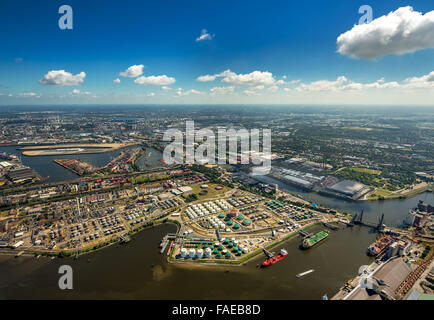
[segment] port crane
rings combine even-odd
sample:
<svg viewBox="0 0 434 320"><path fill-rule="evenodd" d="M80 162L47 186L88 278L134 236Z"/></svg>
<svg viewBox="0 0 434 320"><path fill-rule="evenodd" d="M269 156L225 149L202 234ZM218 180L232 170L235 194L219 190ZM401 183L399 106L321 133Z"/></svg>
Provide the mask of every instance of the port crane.
<svg viewBox="0 0 434 320"><path fill-rule="evenodd" d="M262 249L264 253L268 259L272 258L276 255L275 254L269 251L264 248L262 248Z"/></svg>

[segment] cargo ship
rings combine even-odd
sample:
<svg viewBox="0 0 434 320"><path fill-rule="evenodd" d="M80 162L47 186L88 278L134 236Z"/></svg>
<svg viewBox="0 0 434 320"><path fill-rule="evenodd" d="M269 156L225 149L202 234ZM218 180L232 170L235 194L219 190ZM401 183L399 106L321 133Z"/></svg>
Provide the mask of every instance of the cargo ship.
<svg viewBox="0 0 434 320"><path fill-rule="evenodd" d="M287 257L288 256L288 252L284 249L281 249L279 254L276 256L273 254L263 249L264 252L267 257L267 259L263 261L262 266L263 267L267 267L272 265Z"/></svg>
<svg viewBox="0 0 434 320"><path fill-rule="evenodd" d="M302 243L302 247L305 249L308 249L320 243L326 239L328 238L329 233L327 230L323 230L308 238L305 238Z"/></svg>
<svg viewBox="0 0 434 320"><path fill-rule="evenodd" d="M174 241L171 241L169 248L167 252L167 256L169 256L173 247L174 247Z"/></svg>
<svg viewBox="0 0 434 320"><path fill-rule="evenodd" d="M371 256L376 256L384 252L387 247L391 244L392 240L393 239L389 236L387 235L383 237L370 245L367 250L367 254Z"/></svg>

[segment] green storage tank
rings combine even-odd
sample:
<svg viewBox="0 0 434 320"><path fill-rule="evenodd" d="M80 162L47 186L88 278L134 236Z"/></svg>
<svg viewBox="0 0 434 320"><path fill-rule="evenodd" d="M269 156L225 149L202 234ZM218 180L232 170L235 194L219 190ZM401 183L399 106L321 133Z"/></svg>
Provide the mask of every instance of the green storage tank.
<svg viewBox="0 0 434 320"><path fill-rule="evenodd" d="M249 219L245 219L243 222L243 224L247 226L251 225L251 221Z"/></svg>

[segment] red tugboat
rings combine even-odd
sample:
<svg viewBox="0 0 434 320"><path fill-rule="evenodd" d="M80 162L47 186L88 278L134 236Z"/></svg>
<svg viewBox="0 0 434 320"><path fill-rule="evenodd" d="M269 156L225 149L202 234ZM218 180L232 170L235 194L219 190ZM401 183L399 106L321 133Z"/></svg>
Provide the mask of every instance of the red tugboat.
<svg viewBox="0 0 434 320"><path fill-rule="evenodd" d="M276 256L272 253L263 248L263 251L264 253L267 257L267 259L263 261L262 266L263 267L267 267L272 265L287 257L288 256L288 252L284 249L281 249L279 254Z"/></svg>

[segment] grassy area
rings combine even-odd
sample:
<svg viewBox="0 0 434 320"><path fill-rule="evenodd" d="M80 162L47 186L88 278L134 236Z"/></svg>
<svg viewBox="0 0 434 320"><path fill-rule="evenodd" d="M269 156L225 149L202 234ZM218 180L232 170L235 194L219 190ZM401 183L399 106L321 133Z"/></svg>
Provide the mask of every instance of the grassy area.
<svg viewBox="0 0 434 320"><path fill-rule="evenodd" d="M410 198L428 190L434 188L434 183L432 183L419 188L414 189L401 193L395 193L391 191L380 188L377 189L372 193L368 196L368 200L384 200L389 199L406 198Z"/></svg>
<svg viewBox="0 0 434 320"><path fill-rule="evenodd" d="M207 189L203 189L200 187L204 184L199 184L197 185L192 186L193 192L195 194L198 196L198 200L205 200L210 198L214 198L220 195L222 195L231 190L231 189L225 186L221 186L224 188L220 190L216 190L217 184L208 184L209 187ZM198 194L203 190L207 190L209 194L203 196Z"/></svg>
<svg viewBox="0 0 434 320"><path fill-rule="evenodd" d="M381 173L381 171L379 170L364 168L357 168L353 167L352 169L351 167L351 170L359 172L371 174L376 175L380 175Z"/></svg>

